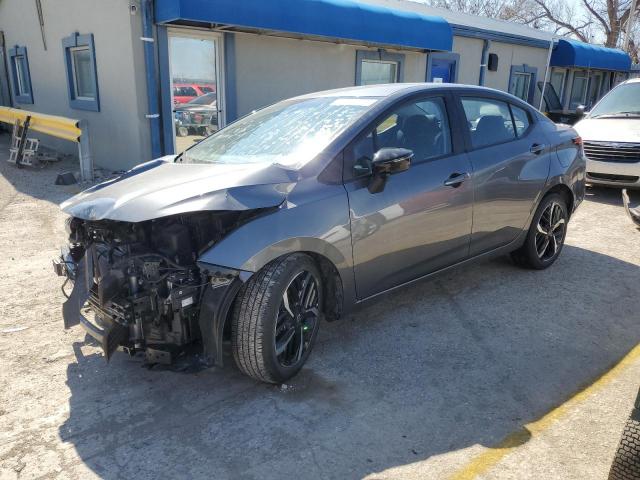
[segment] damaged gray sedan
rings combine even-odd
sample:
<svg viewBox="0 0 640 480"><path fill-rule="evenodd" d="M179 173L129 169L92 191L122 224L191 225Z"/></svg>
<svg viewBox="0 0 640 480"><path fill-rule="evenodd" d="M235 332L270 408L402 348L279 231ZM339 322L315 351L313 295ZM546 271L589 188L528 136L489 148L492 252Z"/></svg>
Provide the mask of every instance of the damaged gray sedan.
<svg viewBox="0 0 640 480"><path fill-rule="evenodd" d="M484 88L429 84L399 84L333 90L286 100L242 118L180 154L145 163L114 179L95 186L62 204L68 219L69 247L54 264L56 272L73 280L73 289L64 307L65 327L79 324L102 345L107 360L120 348L132 355L143 353L148 364L167 364L193 357L203 365L222 365L223 349L228 344L240 371L264 382L281 383L296 374L308 358L322 320L335 320L371 298L460 264L494 255L511 253L517 264L537 269L548 268L561 254L569 218L584 197L585 163L580 139L573 129L555 125L516 97Z"/></svg>

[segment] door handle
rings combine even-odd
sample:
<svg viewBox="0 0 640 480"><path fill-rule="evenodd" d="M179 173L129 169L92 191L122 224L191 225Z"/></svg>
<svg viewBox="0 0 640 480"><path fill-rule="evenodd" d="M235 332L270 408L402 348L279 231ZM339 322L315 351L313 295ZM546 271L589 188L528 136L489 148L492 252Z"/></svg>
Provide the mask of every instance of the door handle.
<svg viewBox="0 0 640 480"><path fill-rule="evenodd" d="M456 188L460 186L465 181L470 178L470 174L465 172L466 173L453 173L444 183L445 186L448 186Z"/></svg>
<svg viewBox="0 0 640 480"><path fill-rule="evenodd" d="M541 154L546 148L546 145L542 144L533 144L530 149L530 152L537 155Z"/></svg>

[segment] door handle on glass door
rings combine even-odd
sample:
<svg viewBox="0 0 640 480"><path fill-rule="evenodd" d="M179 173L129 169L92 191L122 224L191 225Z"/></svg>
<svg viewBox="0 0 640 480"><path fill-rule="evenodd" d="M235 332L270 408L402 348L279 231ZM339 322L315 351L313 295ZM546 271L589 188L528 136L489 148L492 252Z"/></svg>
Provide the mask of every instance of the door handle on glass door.
<svg viewBox="0 0 640 480"><path fill-rule="evenodd" d="M466 173L453 173L444 183L445 186L450 186L456 188L460 186L465 181L470 178L470 174L465 172Z"/></svg>

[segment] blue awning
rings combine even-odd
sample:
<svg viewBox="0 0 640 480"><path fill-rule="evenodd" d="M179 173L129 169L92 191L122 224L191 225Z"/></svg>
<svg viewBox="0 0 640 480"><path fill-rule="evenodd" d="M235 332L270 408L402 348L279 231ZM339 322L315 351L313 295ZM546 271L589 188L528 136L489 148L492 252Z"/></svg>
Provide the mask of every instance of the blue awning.
<svg viewBox="0 0 640 480"><path fill-rule="evenodd" d="M585 43L573 40L561 39L554 48L551 60L551 66L562 67L576 67L614 71L618 71L629 72L631 65L631 60L629 55L621 50L604 47Z"/></svg>
<svg viewBox="0 0 640 480"><path fill-rule="evenodd" d="M453 38L451 27L444 18L361 3L354 0L156 0L155 17L157 23L206 24L216 24L251 30L264 30L287 34L316 37L385 46L394 46L437 51L451 51Z"/></svg>

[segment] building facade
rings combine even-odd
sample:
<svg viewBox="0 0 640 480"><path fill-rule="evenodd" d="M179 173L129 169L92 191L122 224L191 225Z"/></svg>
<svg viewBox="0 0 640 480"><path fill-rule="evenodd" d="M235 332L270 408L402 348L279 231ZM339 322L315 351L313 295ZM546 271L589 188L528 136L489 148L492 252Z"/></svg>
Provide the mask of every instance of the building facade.
<svg viewBox="0 0 640 480"><path fill-rule="evenodd" d="M375 83L402 82L453 82L486 86L509 92L539 107L544 77L546 109L570 111L583 104L589 106L630 72L630 58L619 51L567 41L525 26L436 9L403 0L136 0L58 0L54 2L26 2L19 0L0 0L0 103L18 108L88 120L94 163L109 169L124 169L158 156L177 152L242 115L285 98L314 91ZM62 150L72 147L47 138L49 144Z"/></svg>

